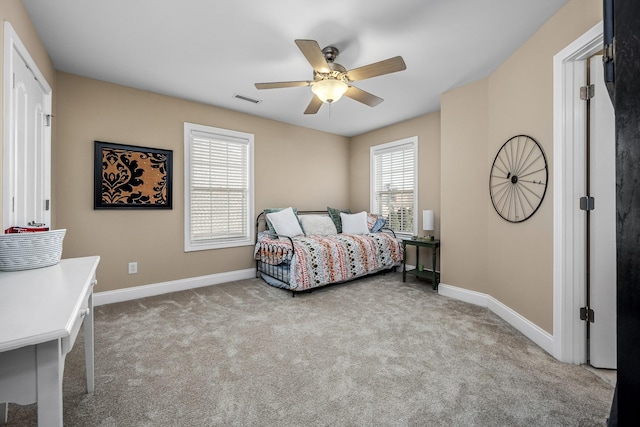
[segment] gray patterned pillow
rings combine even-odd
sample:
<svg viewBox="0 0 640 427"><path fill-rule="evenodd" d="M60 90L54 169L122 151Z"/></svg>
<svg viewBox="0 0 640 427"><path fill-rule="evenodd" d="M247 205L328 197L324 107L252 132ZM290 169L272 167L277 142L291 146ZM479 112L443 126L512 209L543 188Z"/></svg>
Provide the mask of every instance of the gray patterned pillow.
<svg viewBox="0 0 640 427"><path fill-rule="evenodd" d="M327 216L315 215L300 215L299 220L301 224L304 231L305 235L333 235L337 234L337 230L331 218Z"/></svg>

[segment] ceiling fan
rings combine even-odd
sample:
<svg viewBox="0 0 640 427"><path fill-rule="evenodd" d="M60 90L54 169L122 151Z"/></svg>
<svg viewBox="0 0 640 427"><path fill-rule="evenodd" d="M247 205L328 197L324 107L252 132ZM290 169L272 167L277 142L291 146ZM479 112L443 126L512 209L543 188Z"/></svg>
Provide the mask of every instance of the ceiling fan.
<svg viewBox="0 0 640 427"><path fill-rule="evenodd" d="M340 52L336 47L328 46L321 50L316 40L305 40L299 39L294 41L314 70L312 81L298 81L259 83L254 84L258 90L305 86L310 86L314 95L304 114L316 114L324 102L330 104L339 100L343 95L369 106L374 107L384 100L352 85L352 83L361 80L405 70L406 65L402 57L398 56L347 71L343 66L334 61Z"/></svg>

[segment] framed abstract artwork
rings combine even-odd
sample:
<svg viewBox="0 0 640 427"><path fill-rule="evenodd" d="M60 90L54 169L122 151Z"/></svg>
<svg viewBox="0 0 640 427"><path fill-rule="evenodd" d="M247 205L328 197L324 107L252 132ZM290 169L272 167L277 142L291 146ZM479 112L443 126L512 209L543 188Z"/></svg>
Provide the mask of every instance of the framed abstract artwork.
<svg viewBox="0 0 640 427"><path fill-rule="evenodd" d="M94 209L172 209L172 150L165 150L152 148L95 141L94 176Z"/></svg>

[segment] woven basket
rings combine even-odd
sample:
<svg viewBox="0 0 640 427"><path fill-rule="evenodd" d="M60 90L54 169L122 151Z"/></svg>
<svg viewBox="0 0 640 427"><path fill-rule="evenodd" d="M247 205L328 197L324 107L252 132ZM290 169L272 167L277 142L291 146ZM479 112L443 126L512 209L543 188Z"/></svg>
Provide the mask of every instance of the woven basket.
<svg viewBox="0 0 640 427"><path fill-rule="evenodd" d="M54 265L60 262L62 252L63 240L67 229L40 232L5 234L0 235L0 270L5 271L14 271L34 269Z"/></svg>

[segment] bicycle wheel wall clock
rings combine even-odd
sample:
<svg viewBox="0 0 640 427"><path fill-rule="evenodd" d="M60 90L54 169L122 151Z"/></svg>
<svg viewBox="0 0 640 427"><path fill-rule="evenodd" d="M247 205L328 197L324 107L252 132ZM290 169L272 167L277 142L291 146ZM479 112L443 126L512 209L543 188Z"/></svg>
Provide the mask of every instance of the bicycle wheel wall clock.
<svg viewBox="0 0 640 427"><path fill-rule="evenodd" d="M539 143L531 137L526 135L517 135L506 141L499 150L493 162L490 173L489 190L492 203L497 213L507 221L516 223L525 221L533 215L539 208L545 196L548 182L548 168L546 156Z"/></svg>

